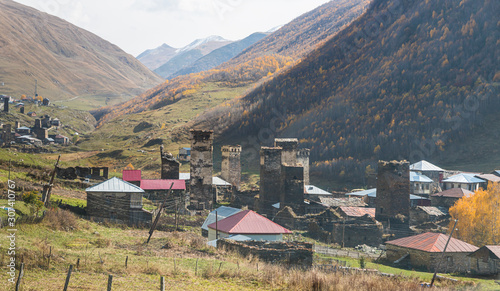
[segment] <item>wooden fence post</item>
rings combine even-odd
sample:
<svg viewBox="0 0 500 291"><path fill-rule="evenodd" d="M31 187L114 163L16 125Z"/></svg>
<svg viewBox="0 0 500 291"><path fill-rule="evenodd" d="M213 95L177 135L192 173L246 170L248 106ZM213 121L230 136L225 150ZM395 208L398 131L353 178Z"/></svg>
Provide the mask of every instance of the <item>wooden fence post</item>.
<svg viewBox="0 0 500 291"><path fill-rule="evenodd" d="M24 273L24 263L21 263L19 275L16 283L15 290L18 291L19 291L19 290L21 283Z"/></svg>
<svg viewBox="0 0 500 291"><path fill-rule="evenodd" d="M160 282L160 289L161 291L165 291L165 278L162 276L161 275Z"/></svg>
<svg viewBox="0 0 500 291"><path fill-rule="evenodd" d="M69 268L66 279L65 284L63 290L63 291L67 291L67 290L69 283L71 275L73 269L73 265L70 265Z"/></svg>
<svg viewBox="0 0 500 291"><path fill-rule="evenodd" d="M197 275L198 263L198 259L200 258L197 258L196 260L195 273L195 277Z"/></svg>
<svg viewBox="0 0 500 291"><path fill-rule="evenodd" d="M126 256L125 264L125 268L127 268L128 264L128 256Z"/></svg>
<svg viewBox="0 0 500 291"><path fill-rule="evenodd" d="M111 291L112 289L112 285L113 275L109 275L108 278L107 291Z"/></svg>
<svg viewBox="0 0 500 291"><path fill-rule="evenodd" d="M78 258L76 264L76 270L78 270L79 269L80 259L81 258Z"/></svg>

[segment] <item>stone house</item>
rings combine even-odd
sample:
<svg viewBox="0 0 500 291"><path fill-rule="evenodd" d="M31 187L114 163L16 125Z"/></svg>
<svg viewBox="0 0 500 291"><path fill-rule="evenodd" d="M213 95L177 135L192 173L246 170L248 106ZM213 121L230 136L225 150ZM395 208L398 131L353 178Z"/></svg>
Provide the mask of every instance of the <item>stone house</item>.
<svg viewBox="0 0 500 291"><path fill-rule="evenodd" d="M410 225L418 225L430 222L434 222L445 219L449 216L446 208L431 206L418 206L410 208Z"/></svg>
<svg viewBox="0 0 500 291"><path fill-rule="evenodd" d="M452 206L461 198L465 196L469 197L470 196L474 195L474 192L461 188L453 188L448 190L447 190L431 195L431 202L432 206L441 207L448 209Z"/></svg>
<svg viewBox="0 0 500 291"><path fill-rule="evenodd" d="M172 190L170 197L183 197L183 193L185 193L186 189L185 180L153 180L141 179L140 183L140 187L144 192L144 196L148 199L154 202L160 202L164 201L165 197L173 183Z"/></svg>
<svg viewBox="0 0 500 291"><path fill-rule="evenodd" d="M56 135L54 138L55 143L65 145L69 144L69 138L65 136L61 135Z"/></svg>
<svg viewBox="0 0 500 291"><path fill-rule="evenodd" d="M469 255L471 260L470 269L473 274L480 275L500 275L500 246L487 245L482 247Z"/></svg>
<svg viewBox="0 0 500 291"><path fill-rule="evenodd" d="M446 170L443 169L427 161L423 160L418 162L411 165L410 166L410 171L413 172L423 175L433 180L434 183L430 186L434 188L440 187L439 186L439 185L444 178L445 173L446 175Z"/></svg>
<svg viewBox="0 0 500 291"><path fill-rule="evenodd" d="M228 238L231 236L240 234L249 237L253 240L260 241L283 241L283 234L291 234L292 232L287 229L268 219L251 210L244 210L226 218L208 225L208 240L211 241L220 238Z"/></svg>
<svg viewBox="0 0 500 291"><path fill-rule="evenodd" d="M179 149L178 160L181 161L189 161L191 156L191 148L185 147Z"/></svg>
<svg viewBox="0 0 500 291"><path fill-rule="evenodd" d="M150 223L152 220L152 213L143 209L142 198L145 191L137 186L115 177L93 186L86 189L87 197L87 213L90 217L100 219L105 219L117 222L132 224L137 224Z"/></svg>
<svg viewBox="0 0 500 291"><path fill-rule="evenodd" d="M443 251L449 236L444 234L438 233L428 232L421 234L402 238L386 242L386 247L387 259L391 262L411 268L422 268L428 271L433 271L437 269L438 272L444 272L448 273L457 272L466 272L470 267L470 262L469 255L479 249L477 247L457 239L451 238L443 259L441 260Z"/></svg>
<svg viewBox="0 0 500 291"><path fill-rule="evenodd" d="M334 222L332 226L331 237L331 241L344 247L353 247L364 244L372 246L378 246L382 243L383 225L368 214L366 214L360 217L344 217L344 219Z"/></svg>

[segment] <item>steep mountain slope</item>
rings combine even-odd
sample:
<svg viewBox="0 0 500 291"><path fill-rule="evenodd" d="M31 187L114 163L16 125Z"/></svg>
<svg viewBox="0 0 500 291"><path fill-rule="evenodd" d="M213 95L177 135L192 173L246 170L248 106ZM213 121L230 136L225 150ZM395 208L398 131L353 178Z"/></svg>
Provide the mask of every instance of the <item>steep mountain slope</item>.
<svg viewBox="0 0 500 291"><path fill-rule="evenodd" d="M264 84L234 104L201 117L198 124L217 129L228 140L245 144L248 136L260 137L263 130L275 129L277 136L298 136L303 146L310 147L312 160L317 161L316 168L335 176L349 174L363 178L366 164L358 161L374 161L378 159L409 159L413 162L419 159L446 155L445 149L458 144L471 136L477 128L486 126L483 121L486 116L498 116L498 99L500 19L496 11L500 11L500 2L492 0L435 0L419 1L407 0L395 1L375 0L365 14L318 49L291 70ZM490 158L478 142L474 152ZM259 139L263 144L272 139Z"/></svg>
<svg viewBox="0 0 500 291"><path fill-rule="evenodd" d="M117 106L102 108L93 112L101 125L121 115L138 113L149 110L156 110L168 105L176 103L183 99L188 98L202 87L215 85L221 90L231 90L236 87L244 88L270 78L277 72L282 72L286 68L300 61L301 56L315 48L310 44L318 40L318 35L322 35L321 39L325 41L330 38L337 32L364 12L370 0L345 0L343 1L333 1L325 4L311 12L299 17L279 30L256 43L228 62L214 69L187 76L180 76L165 82L139 96L135 100L123 103ZM304 32L300 27L301 22L307 27L317 27L316 34L310 28ZM286 39L282 40L278 39L275 34L286 35ZM305 21L304 17L308 19L311 23ZM212 106L219 105L212 102ZM234 94L233 98L239 96Z"/></svg>
<svg viewBox="0 0 500 291"><path fill-rule="evenodd" d="M2 93L17 96L23 94L32 95L34 90L35 79L38 80L38 91L40 95L53 99L64 99L71 96L84 95L122 95L131 96L160 83L161 79L133 57L125 53L121 49L91 33L75 26L61 19L36 10L9 0L0 0L0 77L6 86L1 87Z"/></svg>
<svg viewBox="0 0 500 291"><path fill-rule="evenodd" d="M231 59L241 53L245 49L265 37L268 33L255 33L241 40L231 43L213 51L206 55L200 58L190 65L183 68L172 75L172 77L194 73L212 69Z"/></svg>
<svg viewBox="0 0 500 291"><path fill-rule="evenodd" d="M200 39L196 40L192 43L178 51L177 54L165 63L153 71L165 78L171 78L174 73L180 70L185 67L189 66L202 57L219 48L231 43L231 41L226 40L221 37L217 36L211 36L204 39Z"/></svg>
<svg viewBox="0 0 500 291"><path fill-rule="evenodd" d="M170 46L166 44L164 44L154 49L147 50L140 54L137 58L138 60L151 70L155 70L156 69L167 62L176 55L179 50Z"/></svg>

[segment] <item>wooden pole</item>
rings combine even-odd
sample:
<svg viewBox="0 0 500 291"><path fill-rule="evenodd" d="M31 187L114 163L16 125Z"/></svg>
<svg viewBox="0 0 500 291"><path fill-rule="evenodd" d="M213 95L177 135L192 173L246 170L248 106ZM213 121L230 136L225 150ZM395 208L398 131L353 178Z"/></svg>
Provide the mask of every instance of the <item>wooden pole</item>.
<svg viewBox="0 0 500 291"><path fill-rule="evenodd" d="M161 291L165 291L165 278L162 276L161 275L160 282L160 289Z"/></svg>
<svg viewBox="0 0 500 291"><path fill-rule="evenodd" d="M50 199L51 193L52 188L56 172L61 155L59 155L57 160L55 164L53 172L52 172L50 181L45 193L43 193L42 197L45 207L48 207L50 203Z"/></svg>
<svg viewBox="0 0 500 291"><path fill-rule="evenodd" d="M80 258L78 258L76 264L76 270L80 269L79 268Z"/></svg>
<svg viewBox="0 0 500 291"><path fill-rule="evenodd" d="M108 278L108 280L107 291L111 291L112 289L112 285L113 275L109 275Z"/></svg>
<svg viewBox="0 0 500 291"><path fill-rule="evenodd" d="M198 263L198 259L200 258L197 258L196 260L195 273L195 277L197 275Z"/></svg>
<svg viewBox="0 0 500 291"><path fill-rule="evenodd" d="M432 280L430 286L432 289L437 273L439 268L443 259L444 259L446 250L449 243L452 237L452 235L455 229L458 222L458 219L455 219L455 222L447 241L447 242L443 250L440 260L439 260L434 272Z"/></svg>
<svg viewBox="0 0 500 291"><path fill-rule="evenodd" d="M19 291L21 283L24 273L24 263L21 263L20 270L16 284L15 289L17 291Z"/></svg>
<svg viewBox="0 0 500 291"><path fill-rule="evenodd" d="M169 190L165 198L160 207L157 215L149 232L149 236L146 243L150 243L149 242L158 222L161 215L161 213L166 203L167 199L170 195L174 183L172 182L170 186Z"/></svg>
<svg viewBox="0 0 500 291"><path fill-rule="evenodd" d="M218 214L216 209L215 213L216 217L216 239L215 237L216 241L216 246L217 244L217 240L219 236L218 231Z"/></svg>
<svg viewBox="0 0 500 291"><path fill-rule="evenodd" d="M126 256L125 264L125 268L127 268L128 262L128 256Z"/></svg>
<svg viewBox="0 0 500 291"><path fill-rule="evenodd" d="M71 275L73 269L73 265L70 265L69 268L66 279L65 284L63 290L63 291L67 291L67 290L69 283Z"/></svg>
<svg viewBox="0 0 500 291"><path fill-rule="evenodd" d="M50 264L52 249L52 248L50 245L48 260L48 269L50 269Z"/></svg>

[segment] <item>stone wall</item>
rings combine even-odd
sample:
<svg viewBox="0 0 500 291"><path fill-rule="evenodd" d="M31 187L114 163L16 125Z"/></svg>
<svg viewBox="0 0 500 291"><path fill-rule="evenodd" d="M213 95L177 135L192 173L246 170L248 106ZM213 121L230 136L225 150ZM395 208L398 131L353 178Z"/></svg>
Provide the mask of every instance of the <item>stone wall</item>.
<svg viewBox="0 0 500 291"><path fill-rule="evenodd" d="M223 146L221 150L222 151L221 174L222 179L223 179L230 183L234 186L239 190L241 181L241 164L240 160L241 152L241 146Z"/></svg>
<svg viewBox="0 0 500 291"><path fill-rule="evenodd" d="M312 266L313 256L312 243L302 242L270 242L252 241L238 242L226 239L219 239L217 242L217 247L231 251L236 252L245 257L250 255L255 256L264 261L274 263L291 265Z"/></svg>
<svg viewBox="0 0 500 291"><path fill-rule="evenodd" d="M405 161L393 161L389 162L383 161L379 161L378 165L377 182L376 216L376 220L384 222L390 220L391 225L403 222L407 225L409 220L410 196L409 162Z"/></svg>
<svg viewBox="0 0 500 291"><path fill-rule="evenodd" d="M108 179L109 169L108 167L71 167L67 168L57 168L56 173L58 178L63 179L67 179L72 180L80 178L84 178L90 175L92 179L99 179L104 180Z"/></svg>
<svg viewBox="0 0 500 291"><path fill-rule="evenodd" d="M431 196L431 204L432 206L441 207L448 209L454 205L459 199L460 198L449 197L435 196Z"/></svg>
<svg viewBox="0 0 500 291"><path fill-rule="evenodd" d="M444 259L441 260L442 252L428 252L387 244L387 259L392 263L397 260L398 260L408 253L409 257L401 262L405 267L412 268L421 268L431 272L438 266L438 261L441 261L438 268L438 272L447 273L452 273L456 272L460 273L468 271L470 268L470 258L467 256L471 253L456 253L446 252Z"/></svg>
<svg viewBox="0 0 500 291"><path fill-rule="evenodd" d="M146 223L150 223L152 219L152 214L143 210L141 206L134 208L131 207L132 201L136 201L142 203L142 193L87 193L87 206L86 211L89 216L130 224L136 224L141 222Z"/></svg>
<svg viewBox="0 0 500 291"><path fill-rule="evenodd" d="M214 198L214 194L212 190L213 156L213 131L197 130L191 130L191 147L190 170L190 189L191 199L196 208L211 209L213 208Z"/></svg>
<svg viewBox="0 0 500 291"><path fill-rule="evenodd" d="M295 165L297 163L298 143L298 139L296 138L276 138L274 143L274 147L278 147L282 148L281 156L281 162L284 163L291 165Z"/></svg>
<svg viewBox="0 0 500 291"><path fill-rule="evenodd" d="M370 216L366 215L358 218L347 219L344 221L336 221L333 225L331 241L345 247L353 247L364 244L378 247L382 242L383 228L382 224L378 222Z"/></svg>

